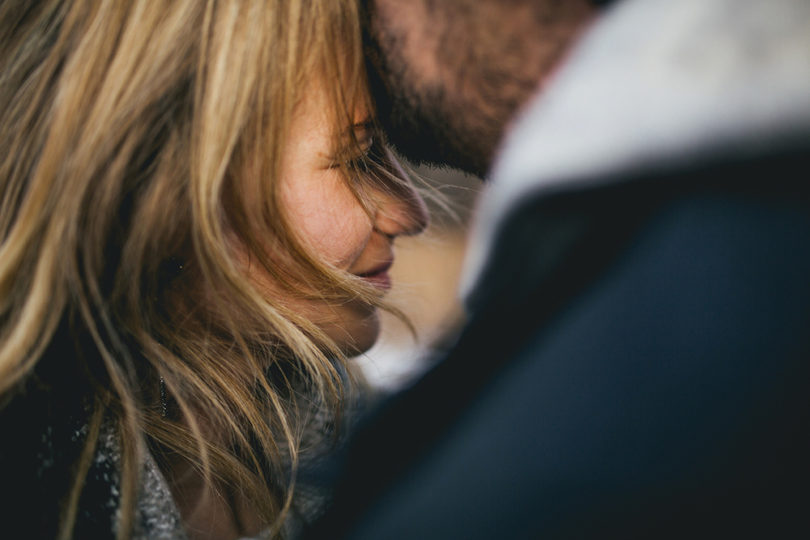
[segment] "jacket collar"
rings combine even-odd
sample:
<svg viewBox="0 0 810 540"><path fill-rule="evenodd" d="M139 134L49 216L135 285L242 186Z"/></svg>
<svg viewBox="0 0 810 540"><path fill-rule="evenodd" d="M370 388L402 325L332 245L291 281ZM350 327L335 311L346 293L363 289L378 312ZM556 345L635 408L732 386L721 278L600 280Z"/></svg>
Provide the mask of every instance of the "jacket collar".
<svg viewBox="0 0 810 540"><path fill-rule="evenodd" d="M615 182L621 175L656 171L721 156L764 153L788 140L810 135L810 4L804 0L679 0L625 0L606 13L585 36L549 85L528 105L505 140L474 219L461 282L461 294L468 298L477 286L498 231L515 204L528 198Z"/></svg>

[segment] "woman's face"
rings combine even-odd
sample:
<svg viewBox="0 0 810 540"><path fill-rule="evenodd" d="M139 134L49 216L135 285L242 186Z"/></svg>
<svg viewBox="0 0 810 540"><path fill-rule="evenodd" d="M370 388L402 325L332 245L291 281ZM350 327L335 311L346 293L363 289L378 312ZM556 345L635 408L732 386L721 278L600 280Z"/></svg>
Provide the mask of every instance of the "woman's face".
<svg viewBox="0 0 810 540"><path fill-rule="evenodd" d="M394 260L393 242L396 236L417 234L425 228L428 219L424 202L412 188L398 189L396 196L376 189L371 194L374 204L371 213L361 205L346 182L345 173L334 165L337 161L333 127L329 118L325 94L315 87L297 107L282 158L280 182L280 197L291 227L305 246L322 259L340 269L361 277L384 292L392 286L388 271ZM294 306L316 323L343 349L352 353L358 353L368 349L375 341L379 333L379 321L377 309L358 299L336 305L322 301L306 301ZM362 108L356 112L353 126L340 126L347 145L351 141L350 132L354 133L362 149L368 149L372 143L368 111Z"/></svg>

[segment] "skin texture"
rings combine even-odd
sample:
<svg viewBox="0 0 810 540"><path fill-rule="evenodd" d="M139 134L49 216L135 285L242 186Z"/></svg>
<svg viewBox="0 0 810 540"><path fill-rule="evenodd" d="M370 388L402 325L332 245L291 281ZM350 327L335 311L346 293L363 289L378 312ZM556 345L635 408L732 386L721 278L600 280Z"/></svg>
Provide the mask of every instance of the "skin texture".
<svg viewBox="0 0 810 540"><path fill-rule="evenodd" d="M338 268L363 277L384 291L391 285L386 269L394 260L393 242L397 236L418 234L427 226L428 217L424 201L408 184L399 187L395 194L375 190L372 195L375 203L372 216L359 202L347 184L343 171L336 165L333 130L325 96L314 84L313 89L298 105L286 142L279 181L282 206L293 229L311 252ZM173 466L177 476L173 480L177 500L190 538L237 538L246 531L253 535L260 533L266 525L259 520L249 501L236 494L229 502L207 486L195 467L179 459ZM377 339L380 329L378 309L358 300L336 305L332 302L296 299L286 299L289 304L318 324L341 349L359 353L371 347ZM258 265L251 264L248 256L242 251L242 260L252 280L264 291L277 299L286 295ZM355 126L343 126L342 133L353 129L362 149L370 148L373 134L367 128L369 112L360 108L355 115Z"/></svg>
<svg viewBox="0 0 810 540"><path fill-rule="evenodd" d="M373 210L370 215L357 199L347 183L344 172L335 165L337 161L333 130L327 110L326 96L313 85L313 91L298 105L287 140L281 167L280 186L281 205L287 212L287 219L303 244L323 260L339 269L363 277L383 293L391 286L387 270L394 260L394 241L397 236L418 234L427 226L428 218L424 200L406 183L391 194L372 187ZM379 334L378 309L358 300L335 305L334 302L295 299L290 301L295 309L317 323L340 348L351 353L363 352L372 346ZM342 134L353 130L361 149L368 150L374 142L371 130L366 127L371 116L365 108L356 110L354 126L341 126ZM256 266L251 266L252 278L275 295L275 288Z"/></svg>
<svg viewBox="0 0 810 540"><path fill-rule="evenodd" d="M393 144L401 154L417 163L448 165L482 177L486 175L508 124L525 102L537 92L593 14L594 9L587 0L418 0L407 2L395 0L368 0L367 44L372 86L381 120Z"/></svg>

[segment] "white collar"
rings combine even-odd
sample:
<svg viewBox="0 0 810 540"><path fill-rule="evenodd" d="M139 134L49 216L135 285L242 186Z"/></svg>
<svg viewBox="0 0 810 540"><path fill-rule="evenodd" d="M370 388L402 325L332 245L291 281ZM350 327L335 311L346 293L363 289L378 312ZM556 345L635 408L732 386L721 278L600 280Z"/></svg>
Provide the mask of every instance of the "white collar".
<svg viewBox="0 0 810 540"><path fill-rule="evenodd" d="M476 212L461 281L461 296L468 297L477 283L499 227L516 202L531 197L604 183L622 172L639 171L699 160L719 152L755 152L792 133L807 132L810 125L810 2L803 0L624 0L592 27L550 85L529 105L506 138Z"/></svg>

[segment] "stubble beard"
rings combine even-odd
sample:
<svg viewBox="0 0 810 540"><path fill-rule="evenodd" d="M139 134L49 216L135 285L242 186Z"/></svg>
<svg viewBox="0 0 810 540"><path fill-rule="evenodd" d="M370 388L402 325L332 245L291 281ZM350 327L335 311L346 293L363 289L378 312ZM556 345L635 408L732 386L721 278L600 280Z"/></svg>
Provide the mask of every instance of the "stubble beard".
<svg viewBox="0 0 810 540"><path fill-rule="evenodd" d="M567 50L577 31L590 16L591 10L584 1L510 2L489 2L489 10L480 7L486 2L467 4L469 0L434 2L426 1L431 15L440 14L427 26L415 30L420 36L407 35L384 18L372 16L367 42L370 82L381 122L396 150L414 163L449 166L482 177L486 176L510 122L524 104L528 102ZM426 71L420 61L427 54L434 69ZM527 13L510 12L505 4L519 5ZM513 28L491 23L497 17L504 21L511 21Z"/></svg>

